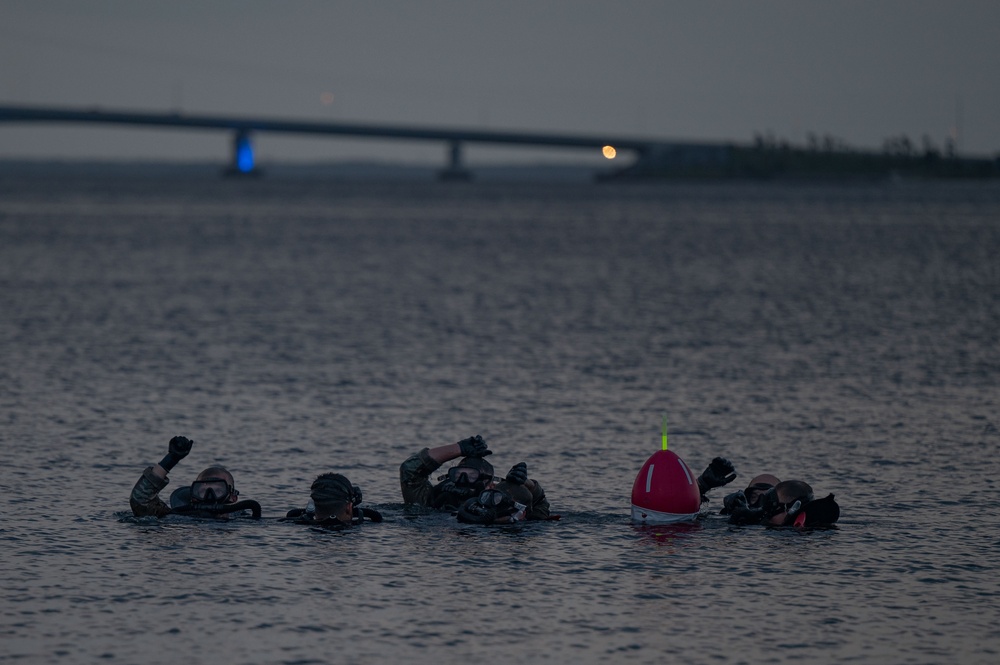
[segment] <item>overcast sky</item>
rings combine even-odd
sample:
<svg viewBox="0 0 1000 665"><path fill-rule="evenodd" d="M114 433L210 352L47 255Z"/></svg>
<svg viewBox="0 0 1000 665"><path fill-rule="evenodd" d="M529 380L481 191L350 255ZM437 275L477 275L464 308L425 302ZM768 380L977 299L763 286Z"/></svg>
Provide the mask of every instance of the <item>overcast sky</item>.
<svg viewBox="0 0 1000 665"><path fill-rule="evenodd" d="M758 132L804 144L808 132L834 136L856 147L879 148L885 138L906 133L918 144L925 134L939 145L956 132L962 152L1000 153L1000 1L808 1L707 0L635 2L602 0L330 2L263 1L1 0L0 9L0 104L55 105L426 125L649 136L670 139L750 142ZM230 138L223 133L67 126L0 125L0 157L212 159L227 155ZM359 156L398 157L407 161L442 160L443 146L324 138L279 138L259 135L257 152L266 160L334 160Z"/></svg>

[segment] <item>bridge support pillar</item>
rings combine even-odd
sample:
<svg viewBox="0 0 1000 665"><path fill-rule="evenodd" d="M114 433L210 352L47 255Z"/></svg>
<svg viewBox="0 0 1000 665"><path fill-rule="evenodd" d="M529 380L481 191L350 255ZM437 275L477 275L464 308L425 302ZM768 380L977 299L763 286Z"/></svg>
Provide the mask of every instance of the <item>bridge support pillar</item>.
<svg viewBox="0 0 1000 665"><path fill-rule="evenodd" d="M233 136L231 161L224 174L228 176L256 176L261 174L256 165L250 130L237 130Z"/></svg>
<svg viewBox="0 0 1000 665"><path fill-rule="evenodd" d="M472 173L463 167L462 158L462 145L460 141L451 141L448 146L448 166L437 174L440 181L468 181L472 179Z"/></svg>

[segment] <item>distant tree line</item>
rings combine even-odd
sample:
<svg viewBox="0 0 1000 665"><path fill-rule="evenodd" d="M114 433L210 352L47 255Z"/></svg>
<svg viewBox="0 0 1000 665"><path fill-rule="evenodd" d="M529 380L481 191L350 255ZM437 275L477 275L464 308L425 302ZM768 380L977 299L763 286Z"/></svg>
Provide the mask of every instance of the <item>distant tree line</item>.
<svg viewBox="0 0 1000 665"><path fill-rule="evenodd" d="M755 149L763 151L787 151L800 149L815 153L854 153L863 152L852 146L844 139L828 134L819 135L810 131L806 135L806 144L804 148L796 148L787 139L776 137L771 131L765 133L755 132L753 143ZM951 137L946 138L943 149L939 149L929 135L923 134L920 151L906 133L884 139L881 152L887 156L912 158L921 156L931 159L942 157L956 158L957 152L955 140Z"/></svg>

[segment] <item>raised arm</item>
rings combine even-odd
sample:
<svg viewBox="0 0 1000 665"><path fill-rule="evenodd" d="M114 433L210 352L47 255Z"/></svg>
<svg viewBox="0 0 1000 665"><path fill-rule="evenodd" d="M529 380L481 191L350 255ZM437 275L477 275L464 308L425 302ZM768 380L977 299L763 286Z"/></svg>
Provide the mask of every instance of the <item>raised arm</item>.
<svg viewBox="0 0 1000 665"><path fill-rule="evenodd" d="M431 448L424 448L404 461L400 467L400 480L402 496L405 503L413 503L421 505L429 505L433 486L429 479L430 475L448 461L463 456L484 456L490 454L486 442L478 435L452 444Z"/></svg>
<svg viewBox="0 0 1000 665"><path fill-rule="evenodd" d="M697 480L700 492L704 502L706 493L710 490L731 483L737 476L734 466L728 459L716 456Z"/></svg>
<svg viewBox="0 0 1000 665"><path fill-rule="evenodd" d="M138 517L147 516L163 517L171 512L170 507L159 498L159 493L169 482L167 474L174 466L190 452L193 442L185 437L175 436L169 441L168 454L158 463L145 469L133 488L130 497L130 505L134 515Z"/></svg>

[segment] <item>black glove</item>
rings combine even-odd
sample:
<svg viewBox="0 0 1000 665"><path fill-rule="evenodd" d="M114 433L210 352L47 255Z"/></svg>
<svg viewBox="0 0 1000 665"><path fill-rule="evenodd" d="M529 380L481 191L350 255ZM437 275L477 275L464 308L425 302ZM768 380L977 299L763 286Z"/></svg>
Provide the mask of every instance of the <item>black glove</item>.
<svg viewBox="0 0 1000 665"><path fill-rule="evenodd" d="M737 525L747 525L758 524L764 519L764 512L762 508L750 508L746 498L745 494L742 490L729 495L724 498L724 507L723 512L729 511L730 516L729 523Z"/></svg>
<svg viewBox="0 0 1000 665"><path fill-rule="evenodd" d="M506 476L505 480L512 485L523 485L528 479L527 466L525 462L520 462L511 468Z"/></svg>
<svg viewBox="0 0 1000 665"><path fill-rule="evenodd" d="M738 491L727 495L723 498L723 507L719 514L731 514L740 509L749 509L748 501L743 490Z"/></svg>
<svg viewBox="0 0 1000 665"><path fill-rule="evenodd" d="M168 472L182 459L188 455L193 445L194 441L182 436L174 436L169 443L169 452L159 464Z"/></svg>
<svg viewBox="0 0 1000 665"><path fill-rule="evenodd" d="M458 442L462 457L476 457L481 458L493 453L488 449L488 445L481 436L477 436L464 439Z"/></svg>
<svg viewBox="0 0 1000 665"><path fill-rule="evenodd" d="M699 491L703 494L714 488L723 486L733 481L737 476L733 465L727 458L715 457L703 473L698 479Z"/></svg>

